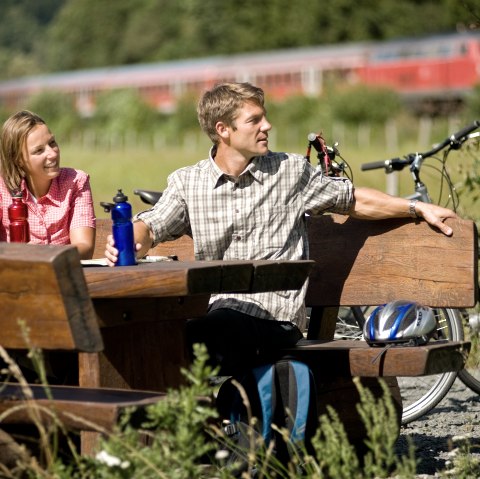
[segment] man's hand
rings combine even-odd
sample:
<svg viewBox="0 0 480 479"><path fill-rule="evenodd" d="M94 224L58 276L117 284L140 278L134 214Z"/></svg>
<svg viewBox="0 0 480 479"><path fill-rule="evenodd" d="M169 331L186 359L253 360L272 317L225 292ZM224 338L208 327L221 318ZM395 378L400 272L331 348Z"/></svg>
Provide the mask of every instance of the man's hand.
<svg viewBox="0 0 480 479"><path fill-rule="evenodd" d="M445 220L448 218L457 218L457 215L452 210L433 204L421 202L416 203L416 211L417 215L421 217L428 223L438 229L447 236L451 236L453 233L453 229L445 224Z"/></svg>
<svg viewBox="0 0 480 479"><path fill-rule="evenodd" d="M108 235L107 240L105 252L105 257L109 266L114 266L118 260L118 255L119 253L115 246L113 235ZM139 243L135 243L135 250L138 252L143 246Z"/></svg>

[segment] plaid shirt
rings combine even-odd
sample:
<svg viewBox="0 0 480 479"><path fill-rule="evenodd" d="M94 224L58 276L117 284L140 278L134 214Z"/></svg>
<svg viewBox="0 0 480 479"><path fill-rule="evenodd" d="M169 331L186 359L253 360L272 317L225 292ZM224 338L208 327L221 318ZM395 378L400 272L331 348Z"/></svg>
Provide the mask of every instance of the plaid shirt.
<svg viewBox="0 0 480 479"><path fill-rule="evenodd" d="M26 181L22 180L21 188L24 200L28 208L28 218L30 233L30 244L50 244L63 245L70 244L70 230L80 227L90 227L95 228L95 217L92 197L88 175L82 171L69 168L61 168L59 176L53 179L48 194L36 200L27 188ZM3 181L0 177L0 241L9 241L9 227L8 208L11 203L11 196Z"/></svg>
<svg viewBox="0 0 480 479"><path fill-rule="evenodd" d="M353 201L353 185L348 179L326 177L308 163L303 156L283 153L270 153L266 156L254 158L242 174L237 178L224 174L214 162L211 151L210 158L195 165L179 169L169 176L168 186L157 204L151 209L137 215L154 233L154 244L187 234L193 237L196 260L240 259L295 260L308 258L308 250L305 214L313 215L328 212L347 213ZM258 317L293 322L303 329L306 319L304 301L306 285L300 290L247 294L211 295L210 308L228 307Z"/></svg>

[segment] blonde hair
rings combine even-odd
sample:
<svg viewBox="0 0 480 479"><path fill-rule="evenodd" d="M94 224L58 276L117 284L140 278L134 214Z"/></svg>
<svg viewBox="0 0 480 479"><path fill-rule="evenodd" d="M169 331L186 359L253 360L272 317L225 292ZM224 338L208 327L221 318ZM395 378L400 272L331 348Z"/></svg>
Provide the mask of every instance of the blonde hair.
<svg viewBox="0 0 480 479"><path fill-rule="evenodd" d="M216 125L218 121L222 121L227 125L235 128L235 121L239 109L247 102L251 102L264 108L264 93L262 89L247 82L242 83L224 83L216 85L210 90L204 93L198 104L197 109L198 119L201 127L215 145L219 140L216 130Z"/></svg>
<svg viewBox="0 0 480 479"><path fill-rule="evenodd" d="M3 125L0 137L0 173L7 187L12 193L16 190L20 188L21 182L25 176L25 172L23 168L25 150L27 137L32 130L38 125L46 124L44 120L36 114L27 110L23 110L16 113L9 117Z"/></svg>

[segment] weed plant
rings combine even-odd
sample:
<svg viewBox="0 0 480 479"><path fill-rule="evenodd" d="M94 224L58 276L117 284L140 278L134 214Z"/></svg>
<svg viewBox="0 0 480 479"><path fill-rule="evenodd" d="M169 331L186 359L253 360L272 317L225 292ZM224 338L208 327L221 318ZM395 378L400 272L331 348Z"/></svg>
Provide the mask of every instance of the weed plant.
<svg viewBox="0 0 480 479"><path fill-rule="evenodd" d="M396 457L394 447L398 432L398 419L388 388L383 384L383 397L377 399L356 379L356 385L360 394L358 410L366 429L366 454L359 458L353 445L349 443L346 432L335 410L329 406L327 414L320 416L318 430L312 441L314 452L308 453L304 448L291 445L292 459L288 465L279 464L273 453L273 446L266 447L260 435L255 433L256 420L250 412L246 429L249 433L247 446L241 448L225 434L214 401L216 388L211 383L211 378L218 373L207 364L207 354L204 347L198 346L195 350L196 358L190 369L182 371L187 380L187 386L169 391L164 400L146 408L145 415L139 424L134 409L126 412L113 433L103 432L96 455L92 457L80 456L75 449L75 437L64 428L52 410L45 409L51 419L46 426L40 415L38 406L32 401L20 402L18 407L28 408L38 433L40 455L34 456L23 446L19 446L16 466L0 469L1 477L16 479L22 478L75 479L157 479L229 479L233 478L282 479L302 478L317 479L335 478L350 479L373 478L414 478L416 469L415 451L412 445L407 456ZM459 447L451 469L458 478L477 477L480 473L480 464L469 456L469 444L465 440ZM28 387L18 367L4 349L0 348L0 355L7 366L1 373L12 375L28 393ZM31 350L30 355L48 390L40 351ZM67 444L70 454L60 454L58 446L60 435L69 437ZM248 398L242 388L238 385L248 411ZM287 441L289 431L278 430ZM241 458L242 470L234 458ZM1 422L8 412L0 417Z"/></svg>

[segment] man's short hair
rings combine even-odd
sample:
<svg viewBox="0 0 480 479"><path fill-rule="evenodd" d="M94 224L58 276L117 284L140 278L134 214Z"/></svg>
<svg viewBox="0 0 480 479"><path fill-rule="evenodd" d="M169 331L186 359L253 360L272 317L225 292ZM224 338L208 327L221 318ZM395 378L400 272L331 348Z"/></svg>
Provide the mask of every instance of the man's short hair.
<svg viewBox="0 0 480 479"><path fill-rule="evenodd" d="M264 108L264 93L262 89L247 82L241 83L224 83L218 84L211 89L204 93L198 104L197 108L198 120L203 131L207 134L214 144L218 144L219 139L216 130L216 126L217 122L222 121L227 125L235 128L234 122L237 116L239 109L247 102L251 102Z"/></svg>

